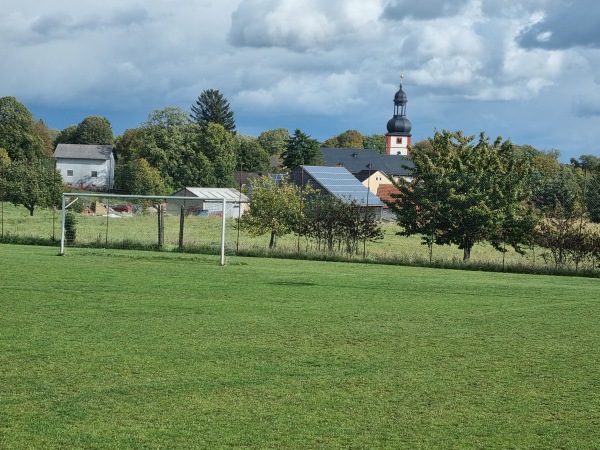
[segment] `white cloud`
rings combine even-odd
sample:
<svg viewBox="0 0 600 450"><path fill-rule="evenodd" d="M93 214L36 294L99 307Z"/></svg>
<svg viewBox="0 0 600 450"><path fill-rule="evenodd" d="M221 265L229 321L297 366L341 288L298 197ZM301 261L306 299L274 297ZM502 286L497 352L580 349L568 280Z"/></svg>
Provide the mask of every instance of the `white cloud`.
<svg viewBox="0 0 600 450"><path fill-rule="evenodd" d="M175 0L166 3L159 0L106 0L101 3L58 0L51 2L20 0L5 7L0 18L0 52L3 56L3 68L0 72L0 96L13 95L34 109L74 108L109 116L116 110L131 121L120 125L111 119L117 131L139 124L153 108L180 106L187 110L202 90L216 87L230 99L241 131L246 123L267 129L272 117L288 117L292 127L315 127L304 131L323 139L352 127L367 133L382 132L392 112L392 101L400 72L404 72L409 104L408 112L416 139L427 137L435 127L453 126L496 133L487 126L506 127L515 142L525 141L543 148L556 147L554 140L564 145L567 138L546 124L557 122L570 126L569 140L600 141L600 129L579 123L598 114L598 59L595 3L583 0L583 13L564 8L565 0L367 0ZM560 98L562 107L550 108Z"/></svg>
<svg viewBox="0 0 600 450"><path fill-rule="evenodd" d="M243 0L232 16L232 27L228 38L233 45L243 47L283 47L296 51L304 51L318 47L329 49L336 45L353 41L360 41L376 36L381 29L378 20L381 10L381 0L373 0L369 2L350 0L340 6L337 2L331 2L319 0Z"/></svg>
<svg viewBox="0 0 600 450"><path fill-rule="evenodd" d="M288 76L269 86L258 89L241 91L236 97L237 104L246 109L264 111L269 111L284 105L285 114L294 113L332 115L339 115L351 108L355 108L366 103L360 96L358 77L349 72L328 74L327 76L315 75Z"/></svg>

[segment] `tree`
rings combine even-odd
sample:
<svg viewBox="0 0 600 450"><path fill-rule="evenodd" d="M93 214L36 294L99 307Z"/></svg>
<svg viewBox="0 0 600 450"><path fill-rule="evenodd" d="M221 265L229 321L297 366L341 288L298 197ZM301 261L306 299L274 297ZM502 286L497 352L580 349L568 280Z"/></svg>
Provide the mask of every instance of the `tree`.
<svg viewBox="0 0 600 450"><path fill-rule="evenodd" d="M217 90L209 89L202 92L191 109L192 112L190 116L193 122L201 126L205 126L211 123L220 124L229 132L235 134L235 123L233 110L231 111L229 103L225 97Z"/></svg>
<svg viewBox="0 0 600 450"><path fill-rule="evenodd" d="M148 116L147 120L141 125L145 127L159 127L163 128L176 127L181 127L190 124L190 118L181 107L164 107L166 108L153 110Z"/></svg>
<svg viewBox="0 0 600 450"><path fill-rule="evenodd" d="M5 198L7 189L7 176L6 172L8 168L11 161L6 150L0 147L0 202L3 202Z"/></svg>
<svg viewBox="0 0 600 450"><path fill-rule="evenodd" d="M375 241L383 238L383 232L372 211L366 211L354 202L345 202L331 195L314 195L310 194L305 204L302 221L297 231L299 235L316 241L318 248L332 252L337 247L349 254L358 253L360 242Z"/></svg>
<svg viewBox="0 0 600 450"><path fill-rule="evenodd" d="M4 148L0 148L0 167L9 164L11 161L7 151Z"/></svg>
<svg viewBox="0 0 600 450"><path fill-rule="evenodd" d="M582 193L586 211L592 221L597 223L600 222L600 158L593 155L583 155L577 160L573 158L570 161L572 166L582 172L581 177L582 178L581 185Z"/></svg>
<svg viewBox="0 0 600 450"><path fill-rule="evenodd" d="M289 234L298 226L302 216L303 194L301 189L297 186L284 182L278 184L271 177L262 177L253 183L249 210L242 216L240 224L242 228L246 230L253 236L260 236L270 233L269 249L275 248L277 238Z"/></svg>
<svg viewBox="0 0 600 450"><path fill-rule="evenodd" d="M91 116L85 118L77 127L76 137L77 135L77 144L87 144L108 145L112 145L114 141L114 137L110 122L106 118L95 116Z"/></svg>
<svg viewBox="0 0 600 450"><path fill-rule="evenodd" d="M586 206L591 222L600 223L600 170L591 176L589 183L587 187L585 196Z"/></svg>
<svg viewBox="0 0 600 450"><path fill-rule="evenodd" d="M271 155L276 155L278 156L283 154L287 147L288 142L290 138L290 135L288 130L284 128L278 128L259 133L261 134L258 137L258 141L261 146Z"/></svg>
<svg viewBox="0 0 600 450"><path fill-rule="evenodd" d="M376 151L381 154L386 154L386 139L385 135L381 134L372 134L374 135L364 136L363 139L363 145L365 149L371 149Z"/></svg>
<svg viewBox="0 0 600 450"><path fill-rule="evenodd" d="M6 199L16 206L19 205L25 206L33 217L35 207L47 208L60 206L63 189L63 182L59 171L55 170L49 163L41 160L29 161L16 160L6 166L3 172L6 186Z"/></svg>
<svg viewBox="0 0 600 450"><path fill-rule="evenodd" d="M202 153L212 165L214 178L212 183L208 186L217 187L231 187L235 185L233 174L236 168L236 155L235 157L236 143L234 137L222 125L215 123L209 123L208 125L200 129L198 145L198 153Z"/></svg>
<svg viewBox="0 0 600 450"><path fill-rule="evenodd" d="M163 195L167 193L167 189L165 183L160 174L159 170L153 167L143 158L131 160L118 165L115 174L115 186L117 190L134 195Z"/></svg>
<svg viewBox="0 0 600 450"><path fill-rule="evenodd" d="M11 160L30 160L44 158L45 154L44 149L44 144L36 132L35 127L35 123L32 115L27 108L14 97L2 97L0 100L0 148L4 148L7 152Z"/></svg>
<svg viewBox="0 0 600 450"><path fill-rule="evenodd" d="M460 132L435 132L429 148L423 146L413 150L412 159L415 165L414 177L411 181L401 180L395 184L400 192L394 196L395 200L389 203L390 209L396 214L398 223L403 229L402 234L408 236L419 233L427 246L456 244L463 252L463 260L469 260L474 243L488 240L499 250L504 251L504 244L510 245L518 251L531 241L532 228L535 223L526 204L531 195L528 182L530 170L527 160L515 151L510 141L502 141L499 137L493 142L482 132L475 144L474 137L466 137Z"/></svg>
<svg viewBox="0 0 600 450"><path fill-rule="evenodd" d="M547 172L544 174L535 173L536 179L533 189L533 205L544 213L552 211L558 207L561 209L561 216L580 214L582 203L582 199L581 184L574 168L563 164L558 164L555 170Z"/></svg>
<svg viewBox="0 0 600 450"><path fill-rule="evenodd" d="M298 129L296 129L293 136L290 137L287 147L282 156L284 165L286 167L291 171L301 165L317 165L322 164L322 159L320 151L320 147L318 141L312 138Z"/></svg>
<svg viewBox="0 0 600 450"><path fill-rule="evenodd" d="M236 157L237 161L236 170L240 170L248 172L264 172L269 170L270 166L270 159L269 155L261 145L256 140L239 140Z"/></svg>
<svg viewBox="0 0 600 450"><path fill-rule="evenodd" d="M88 116L76 126L69 126L62 131L55 140L55 144L63 143L67 144L112 145L114 142L114 137L110 122L106 118L95 116Z"/></svg>
<svg viewBox="0 0 600 450"><path fill-rule="evenodd" d="M119 156L117 167L122 164L142 158L146 160L150 166L158 170L165 183L167 190L175 191L187 186L209 186L214 184L214 168L206 156L201 152L199 140L200 129L196 124L190 124L183 126L149 126L126 130L116 141L116 149Z"/></svg>
<svg viewBox="0 0 600 450"><path fill-rule="evenodd" d="M325 141L323 144L324 147L344 148L351 148L360 149L364 148L364 140L363 135L359 132L355 130L348 130Z"/></svg>
<svg viewBox="0 0 600 450"><path fill-rule="evenodd" d="M54 144L55 146L61 143L66 144L72 144L77 143L77 125L71 125L60 131L54 140Z"/></svg>
<svg viewBox="0 0 600 450"><path fill-rule="evenodd" d="M46 157L51 158L54 152L54 147L52 139L50 130L49 129L44 122L40 119L40 120L36 121L34 127L35 131L37 135L43 143L44 153Z"/></svg>

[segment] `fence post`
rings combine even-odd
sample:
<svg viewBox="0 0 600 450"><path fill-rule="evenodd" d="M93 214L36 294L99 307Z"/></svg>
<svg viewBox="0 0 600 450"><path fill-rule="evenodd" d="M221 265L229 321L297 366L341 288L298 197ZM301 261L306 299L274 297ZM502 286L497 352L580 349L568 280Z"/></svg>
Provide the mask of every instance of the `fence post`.
<svg viewBox="0 0 600 450"><path fill-rule="evenodd" d="M157 210L158 214L157 213L158 219L158 249L162 249L164 245L164 224L163 207L162 203L159 202Z"/></svg>
<svg viewBox="0 0 600 450"><path fill-rule="evenodd" d="M184 235L184 231L185 211L185 207L183 204L180 209L180 220L179 237L179 241L178 243L179 247L179 251L183 251Z"/></svg>
<svg viewBox="0 0 600 450"><path fill-rule="evenodd" d="M61 212L62 210L61 216L62 214L61 229L61 238L60 253L58 253L62 256L64 255L65 239L65 232L66 210L66 195L64 192L62 195L62 205Z"/></svg>
<svg viewBox="0 0 600 450"><path fill-rule="evenodd" d="M227 199L223 198L222 209L222 220L221 241L221 266L225 266L225 238L226 216L226 200Z"/></svg>

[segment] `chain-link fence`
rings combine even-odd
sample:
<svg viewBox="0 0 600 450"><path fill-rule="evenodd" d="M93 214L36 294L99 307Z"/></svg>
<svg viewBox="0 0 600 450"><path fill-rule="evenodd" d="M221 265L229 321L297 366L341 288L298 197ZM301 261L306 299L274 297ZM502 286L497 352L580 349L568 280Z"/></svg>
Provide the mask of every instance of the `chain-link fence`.
<svg viewBox="0 0 600 450"><path fill-rule="evenodd" d="M458 263L466 259L472 264L533 267L564 268L571 270L598 270L600 265L600 189L594 178L583 178L577 183L537 183L533 196L525 189L515 189L523 180L476 180L471 177L439 176L434 178L408 184L390 196L378 230L363 239L348 231L353 225L362 226L364 209L353 214L339 210L332 214L320 203L321 210L310 210L307 204L301 216L309 221L272 240L269 232L257 233L240 225L239 218L249 211L251 203L228 202L224 211L221 201L214 199L194 199L111 197L100 194L69 194L66 199L68 212L65 216L65 247L89 247L178 251L219 254L223 233L225 253L232 255L266 255L276 253L283 255L321 258L412 262L419 263ZM0 202L0 239L4 242L61 245L62 209L35 208L31 211L22 206L15 206L2 198ZM327 246L324 242L324 227L330 227ZM351 218L342 222L342 214ZM351 244L348 236L354 236Z"/></svg>

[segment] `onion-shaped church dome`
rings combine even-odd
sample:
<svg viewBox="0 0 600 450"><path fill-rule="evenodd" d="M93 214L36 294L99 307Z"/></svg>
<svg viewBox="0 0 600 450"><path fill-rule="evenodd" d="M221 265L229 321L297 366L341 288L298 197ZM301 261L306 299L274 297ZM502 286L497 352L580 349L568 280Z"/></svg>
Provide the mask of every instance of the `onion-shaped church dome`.
<svg viewBox="0 0 600 450"><path fill-rule="evenodd" d="M407 135L410 133L412 126L411 122L406 118L406 112L407 96L403 89L403 74L401 77L400 86L394 97L394 116L388 121L387 126L388 133L393 134L400 134Z"/></svg>
<svg viewBox="0 0 600 450"><path fill-rule="evenodd" d="M396 115L388 121L387 126L388 133L394 133L407 134L411 132L412 126L411 122L404 116Z"/></svg>
<svg viewBox="0 0 600 450"><path fill-rule="evenodd" d="M399 91L397 91L395 95L394 100L395 105L405 105L407 102L407 96L403 89L401 84Z"/></svg>

